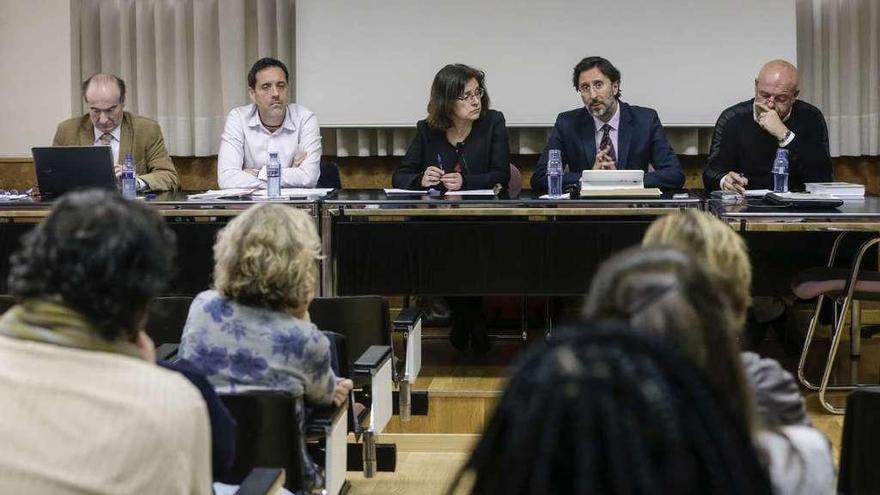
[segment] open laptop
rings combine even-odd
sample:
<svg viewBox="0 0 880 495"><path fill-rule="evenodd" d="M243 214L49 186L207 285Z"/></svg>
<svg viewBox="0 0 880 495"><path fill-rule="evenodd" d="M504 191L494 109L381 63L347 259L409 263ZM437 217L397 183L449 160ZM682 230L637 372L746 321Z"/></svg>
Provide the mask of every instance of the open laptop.
<svg viewBox="0 0 880 495"><path fill-rule="evenodd" d="M111 190L116 190L117 186L114 172L112 151L110 146L65 146L63 147L32 147L32 155L34 160L37 182L41 195L45 198L56 198L71 190L90 188L97 188Z"/></svg>
<svg viewBox="0 0 880 495"><path fill-rule="evenodd" d="M582 189L593 189L597 190L608 189L634 189L643 188L644 171L640 170L583 170L581 178Z"/></svg>

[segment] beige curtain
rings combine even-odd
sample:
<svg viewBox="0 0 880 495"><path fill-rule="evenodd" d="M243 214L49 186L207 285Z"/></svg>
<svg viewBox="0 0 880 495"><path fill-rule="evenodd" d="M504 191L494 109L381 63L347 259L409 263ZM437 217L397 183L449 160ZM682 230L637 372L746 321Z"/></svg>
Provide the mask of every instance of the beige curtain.
<svg viewBox="0 0 880 495"><path fill-rule="evenodd" d="M801 74L802 98L818 106L823 112L828 123L830 147L832 156L880 155L880 0L797 0L798 63Z"/></svg>
<svg viewBox="0 0 880 495"><path fill-rule="evenodd" d="M74 0L73 21L78 24L79 44L74 43L73 61L79 60L80 80L100 70L118 73L128 83L127 109L154 118L161 124L170 153L179 156L206 156L216 154L226 114L231 108L247 103L246 74L252 62L262 56L273 56L285 62L292 72L295 67L294 0ZM802 74L802 97L821 108L828 120L832 155L880 155L880 13L880 0L797 0L798 64ZM341 156L402 156L415 130L411 128L361 129L321 129L325 154ZM690 155L707 153L711 128L666 128L671 143L678 153ZM547 128L510 128L512 153L540 153L549 133ZM292 74L292 91L297 82Z"/></svg>
<svg viewBox="0 0 880 495"><path fill-rule="evenodd" d="M251 63L261 56L274 56L294 68L294 0L80 0L74 3L73 22L78 23L79 38L78 55L81 80L98 71L114 72L127 82L126 109L153 118L160 122L170 153L181 156L203 156L216 154L226 115L231 108L248 102L246 76Z"/></svg>

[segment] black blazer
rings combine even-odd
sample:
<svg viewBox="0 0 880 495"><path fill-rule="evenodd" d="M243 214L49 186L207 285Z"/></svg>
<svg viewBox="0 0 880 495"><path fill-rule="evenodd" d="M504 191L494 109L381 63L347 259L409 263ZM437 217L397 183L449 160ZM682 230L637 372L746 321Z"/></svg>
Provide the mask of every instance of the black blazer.
<svg viewBox="0 0 880 495"><path fill-rule="evenodd" d="M437 155L441 156L444 171L450 172L459 167L463 177L463 189L491 189L497 184L507 188L510 177L509 139L503 114L495 110L488 110L487 114L474 122L471 132L458 149L447 141L445 131L436 130L429 127L424 119L417 123L417 134L410 144L402 161L392 176L393 187L407 189L422 189L421 182L422 176L426 168L431 165L438 166Z"/></svg>
<svg viewBox="0 0 880 495"><path fill-rule="evenodd" d="M644 186L657 187L664 189L679 189L683 186L685 178L678 159L666 137L657 114L653 109L635 106L619 101L620 120L618 134L617 169L640 169L645 171ZM592 169L597 151L595 140L596 130L592 115L584 107L559 114L544 151L540 156L531 180L532 190L547 191L546 169L548 149L560 149L563 166L568 166L568 172L563 175L563 186L579 183L582 171ZM648 165L653 165L654 171L649 171Z"/></svg>

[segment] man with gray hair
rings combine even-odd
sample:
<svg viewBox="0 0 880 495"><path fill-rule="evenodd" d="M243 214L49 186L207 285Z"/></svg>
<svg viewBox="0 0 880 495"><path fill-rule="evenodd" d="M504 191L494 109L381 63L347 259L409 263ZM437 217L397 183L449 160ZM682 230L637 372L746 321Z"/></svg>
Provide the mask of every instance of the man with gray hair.
<svg viewBox="0 0 880 495"><path fill-rule="evenodd" d="M58 126L52 146L77 146L100 145L110 146L113 152L115 175L119 178L126 155L131 152L137 175L137 187L139 191L151 191L155 192L172 191L179 188L179 178L166 148L160 127L156 121L124 111L126 87L122 79L112 74L98 73L85 80L82 85L82 94L88 108L88 114L63 121Z"/></svg>

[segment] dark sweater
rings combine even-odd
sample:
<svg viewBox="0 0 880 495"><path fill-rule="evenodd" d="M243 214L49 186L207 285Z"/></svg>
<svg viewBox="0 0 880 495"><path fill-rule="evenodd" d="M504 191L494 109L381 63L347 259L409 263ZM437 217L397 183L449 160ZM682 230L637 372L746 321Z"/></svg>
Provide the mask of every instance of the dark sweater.
<svg viewBox="0 0 880 495"><path fill-rule="evenodd" d="M748 180L748 189L773 189L772 164L779 146L777 138L761 128L753 117L753 99L736 104L725 110L719 118L714 129L708 162L703 172L704 186L707 192L719 189L721 178L732 170L744 174ZM788 118L784 123L796 136L786 147L789 151L789 184L792 191L804 190L804 182L832 182L832 166L829 152L827 126L819 109L803 101L796 100Z"/></svg>
<svg viewBox="0 0 880 495"><path fill-rule="evenodd" d="M441 155L444 171L449 172L459 169L463 177L463 189L490 189L499 184L506 188L510 178L509 140L504 117L500 111L489 110L486 115L475 121L471 131L460 147L461 153L447 141L445 131L431 129L425 120L417 122L417 134L410 144L400 165L395 171L392 178L393 188L422 189L421 178L426 168L431 165L438 166L437 155Z"/></svg>

